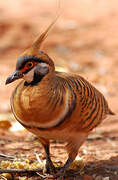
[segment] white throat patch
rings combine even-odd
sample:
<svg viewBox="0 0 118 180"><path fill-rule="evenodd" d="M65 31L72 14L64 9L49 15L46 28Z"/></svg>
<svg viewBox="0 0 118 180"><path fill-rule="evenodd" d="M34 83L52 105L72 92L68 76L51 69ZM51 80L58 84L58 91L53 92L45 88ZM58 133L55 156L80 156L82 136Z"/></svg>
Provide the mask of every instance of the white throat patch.
<svg viewBox="0 0 118 180"><path fill-rule="evenodd" d="M34 76L34 72L36 68L36 66L34 66L33 69L31 69L28 73L24 74L23 79L27 82L29 83L33 81ZM45 68L49 66L45 63L41 63L39 64L40 68L40 73L42 73L42 74L46 71Z"/></svg>
<svg viewBox="0 0 118 180"><path fill-rule="evenodd" d="M29 83L33 81L34 76L34 72L35 68L34 68L32 69L28 72L29 73L24 74L23 79L27 82Z"/></svg>

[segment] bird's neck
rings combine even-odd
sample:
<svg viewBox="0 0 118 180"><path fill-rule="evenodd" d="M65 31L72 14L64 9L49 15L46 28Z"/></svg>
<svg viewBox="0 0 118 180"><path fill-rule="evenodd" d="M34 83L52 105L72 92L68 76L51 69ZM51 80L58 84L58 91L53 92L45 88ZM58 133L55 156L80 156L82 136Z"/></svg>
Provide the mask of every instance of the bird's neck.
<svg viewBox="0 0 118 180"><path fill-rule="evenodd" d="M34 76L32 81L30 82L25 81L24 85L27 86L35 86L39 83L43 82L43 81L48 83L51 84L49 83L55 80L55 73L50 73L46 75L45 76L34 73Z"/></svg>

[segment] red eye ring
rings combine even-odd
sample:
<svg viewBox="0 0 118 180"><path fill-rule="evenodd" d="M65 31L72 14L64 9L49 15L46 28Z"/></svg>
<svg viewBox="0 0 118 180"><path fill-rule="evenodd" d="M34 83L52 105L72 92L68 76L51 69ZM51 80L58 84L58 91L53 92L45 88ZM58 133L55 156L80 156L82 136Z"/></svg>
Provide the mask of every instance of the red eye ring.
<svg viewBox="0 0 118 180"><path fill-rule="evenodd" d="M35 64L31 61L27 63L26 66L28 69L33 67L34 65Z"/></svg>
<svg viewBox="0 0 118 180"><path fill-rule="evenodd" d="M26 63L23 69L22 69L19 71L23 73L27 70L30 69L36 65L37 65L37 62L30 61Z"/></svg>

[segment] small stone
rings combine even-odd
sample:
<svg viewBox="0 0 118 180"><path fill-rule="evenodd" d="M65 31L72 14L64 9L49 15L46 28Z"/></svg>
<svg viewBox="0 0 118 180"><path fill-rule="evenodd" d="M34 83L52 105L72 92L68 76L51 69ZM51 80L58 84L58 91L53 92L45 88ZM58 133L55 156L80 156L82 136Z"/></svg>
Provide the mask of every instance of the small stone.
<svg viewBox="0 0 118 180"><path fill-rule="evenodd" d="M104 57L104 52L101 50L97 50L95 53L95 60L102 60L103 55Z"/></svg>
<svg viewBox="0 0 118 180"><path fill-rule="evenodd" d="M96 176L96 175L97 174L93 174L92 176L94 180Z"/></svg>
<svg viewBox="0 0 118 180"><path fill-rule="evenodd" d="M19 180L27 180L27 177L25 176L23 177L19 177Z"/></svg>
<svg viewBox="0 0 118 180"><path fill-rule="evenodd" d="M86 151L88 150L84 149L82 151L84 155L85 153L85 155L89 153Z"/></svg>
<svg viewBox="0 0 118 180"><path fill-rule="evenodd" d="M102 176L100 176L102 175L98 176L94 179L97 180L103 180Z"/></svg>
<svg viewBox="0 0 118 180"><path fill-rule="evenodd" d="M110 180L110 178L108 177L104 177L103 180Z"/></svg>
<svg viewBox="0 0 118 180"><path fill-rule="evenodd" d="M99 69L99 74L101 75L105 75L108 71L106 68L102 67L100 68Z"/></svg>
<svg viewBox="0 0 118 180"><path fill-rule="evenodd" d="M69 67L73 70L71 71L78 72L80 68L80 65L74 61L70 61L72 62L69 62Z"/></svg>

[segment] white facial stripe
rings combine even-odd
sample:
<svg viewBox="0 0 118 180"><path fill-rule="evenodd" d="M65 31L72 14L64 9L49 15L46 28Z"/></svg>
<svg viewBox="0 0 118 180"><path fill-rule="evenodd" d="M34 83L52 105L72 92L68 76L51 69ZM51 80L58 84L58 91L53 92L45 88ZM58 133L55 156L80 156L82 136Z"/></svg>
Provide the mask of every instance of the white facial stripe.
<svg viewBox="0 0 118 180"><path fill-rule="evenodd" d="M28 72L29 73L24 74L23 79L29 83L33 81L34 73L35 67Z"/></svg>
<svg viewBox="0 0 118 180"><path fill-rule="evenodd" d="M29 83L33 81L34 75L34 71L36 67L35 65L34 68L29 71L28 73L24 74L23 79ZM39 63L40 67L44 67L42 68L48 67L48 64L44 63Z"/></svg>
<svg viewBox="0 0 118 180"><path fill-rule="evenodd" d="M48 64L46 63L42 63L44 62L40 63L40 66L43 67L48 67Z"/></svg>

